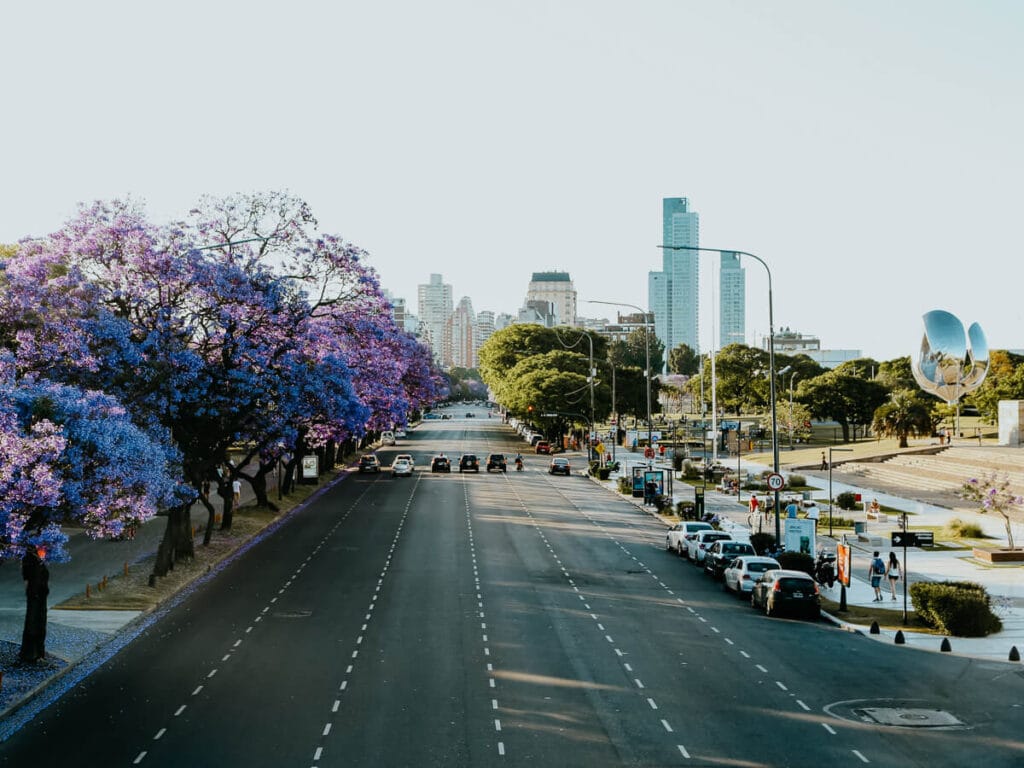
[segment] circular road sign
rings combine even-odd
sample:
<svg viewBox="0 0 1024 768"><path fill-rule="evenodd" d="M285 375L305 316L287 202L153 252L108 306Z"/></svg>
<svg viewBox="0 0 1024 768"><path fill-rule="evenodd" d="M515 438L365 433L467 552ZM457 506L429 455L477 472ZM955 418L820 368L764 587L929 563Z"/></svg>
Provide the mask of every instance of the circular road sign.
<svg viewBox="0 0 1024 768"><path fill-rule="evenodd" d="M767 484L769 488L774 491L777 491L782 489L785 483L782 475L777 473L772 473L767 476Z"/></svg>

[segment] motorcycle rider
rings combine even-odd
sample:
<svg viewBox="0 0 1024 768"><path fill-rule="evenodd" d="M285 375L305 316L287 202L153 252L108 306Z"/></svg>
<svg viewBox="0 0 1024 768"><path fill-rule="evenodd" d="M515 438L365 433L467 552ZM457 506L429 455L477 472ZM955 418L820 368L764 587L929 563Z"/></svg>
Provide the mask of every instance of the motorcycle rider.
<svg viewBox="0 0 1024 768"><path fill-rule="evenodd" d="M517 471L523 471L523 459L521 455L517 453L514 461Z"/></svg>

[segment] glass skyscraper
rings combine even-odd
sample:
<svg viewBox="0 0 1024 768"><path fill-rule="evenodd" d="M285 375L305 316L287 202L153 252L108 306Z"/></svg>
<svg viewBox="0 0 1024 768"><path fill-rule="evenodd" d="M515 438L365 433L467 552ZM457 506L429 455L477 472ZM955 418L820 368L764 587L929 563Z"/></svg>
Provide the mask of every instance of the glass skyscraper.
<svg viewBox="0 0 1024 768"><path fill-rule="evenodd" d="M661 271L649 273L648 300L650 310L654 315L655 333L664 344L666 361L671 350L681 344L686 344L695 352L699 353L699 251L672 250L665 248L663 252L663 265ZM699 215L690 209L686 198L664 198L663 203L663 227L662 244L668 246L684 245L694 247L699 246Z"/></svg>
<svg viewBox="0 0 1024 768"><path fill-rule="evenodd" d="M719 343L721 347L735 343L745 343L745 271L741 264L740 254L727 252L721 254L719 279L720 287L719 330Z"/></svg>

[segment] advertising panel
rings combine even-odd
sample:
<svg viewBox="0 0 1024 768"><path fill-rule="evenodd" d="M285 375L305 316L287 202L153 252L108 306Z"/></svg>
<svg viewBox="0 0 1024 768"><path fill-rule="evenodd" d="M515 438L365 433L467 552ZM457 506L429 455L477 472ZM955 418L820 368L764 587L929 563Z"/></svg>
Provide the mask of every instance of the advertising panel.
<svg viewBox="0 0 1024 768"><path fill-rule="evenodd" d="M310 479L314 480L318 478L318 458L316 455L302 456L301 465L302 479L306 480Z"/></svg>
<svg viewBox="0 0 1024 768"><path fill-rule="evenodd" d="M816 520L804 518L785 518L784 544L786 551L804 552L813 556L816 551L815 534Z"/></svg>
<svg viewBox="0 0 1024 768"><path fill-rule="evenodd" d="M838 544L837 549L837 580L846 587L850 586L851 573L852 567L852 551L851 547L845 544Z"/></svg>

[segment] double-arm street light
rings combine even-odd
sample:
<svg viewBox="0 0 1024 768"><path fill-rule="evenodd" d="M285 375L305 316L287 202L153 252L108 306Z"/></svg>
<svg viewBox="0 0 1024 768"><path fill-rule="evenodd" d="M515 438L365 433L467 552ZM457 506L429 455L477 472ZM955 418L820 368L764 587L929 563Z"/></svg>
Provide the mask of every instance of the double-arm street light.
<svg viewBox="0 0 1024 768"><path fill-rule="evenodd" d="M769 334L769 373L773 455L773 472L779 474L779 452L777 426L775 369L774 344L774 327L771 271L765 261L752 253L741 251L691 246L669 245L659 245L661 249L706 252L712 252L722 254L730 253L749 257L757 261L765 268L768 278ZM774 490L775 529L776 543L781 542L781 528L779 502L779 490Z"/></svg>
<svg viewBox="0 0 1024 768"><path fill-rule="evenodd" d="M650 330L649 313L637 306L629 303L590 300L586 303L632 308L643 315L645 330L645 358L646 368L645 372L646 394L646 412L648 431L648 447L653 447L653 431L651 413L650 354Z"/></svg>

